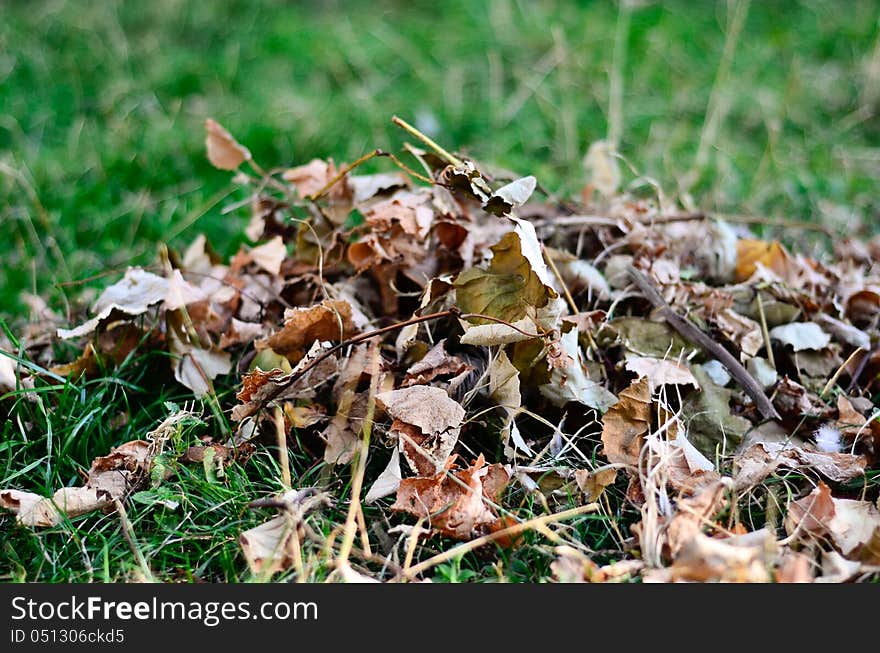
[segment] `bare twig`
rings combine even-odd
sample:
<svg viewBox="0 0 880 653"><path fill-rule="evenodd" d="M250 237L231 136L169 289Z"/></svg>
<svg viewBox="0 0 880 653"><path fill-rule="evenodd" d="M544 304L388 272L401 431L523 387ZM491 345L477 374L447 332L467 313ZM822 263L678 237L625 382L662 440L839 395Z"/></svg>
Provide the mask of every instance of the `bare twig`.
<svg viewBox="0 0 880 653"><path fill-rule="evenodd" d="M409 319L349 338L326 350L300 369L279 381L275 387L262 399L262 405L266 405L277 397L297 380L328 358L345 348L400 329L408 326L442 318L455 316L464 319L483 319L496 322L505 325L530 338L543 338L547 333L530 333L502 319L477 313L462 313L459 308L454 307L446 310L422 316L415 316Z"/></svg>
<svg viewBox="0 0 880 653"><path fill-rule="evenodd" d="M679 315L671 308L648 277L631 265L628 270L630 276L645 296L661 313L666 321L680 334L687 339L700 345L720 361L751 398L761 415L767 419L780 419L780 416L757 382L735 357L685 317Z"/></svg>
<svg viewBox="0 0 880 653"><path fill-rule="evenodd" d="M542 516L525 521L480 537L453 547L420 563L405 570L407 577L412 578L437 565L456 558L497 540L516 536L526 531L569 519L588 513L598 511L600 507L598 503L592 503L561 512Z"/></svg>
<svg viewBox="0 0 880 653"><path fill-rule="evenodd" d="M318 191L305 198L311 201L315 201L319 199L329 192L335 184L341 180L351 171L367 161L382 154L381 150L376 149L360 157L352 163L341 168L335 176L331 179Z"/></svg>
<svg viewBox="0 0 880 653"><path fill-rule="evenodd" d="M462 167L465 163L443 148L429 137L405 121L394 115L391 122L400 127L413 136L432 149L450 164L456 167Z"/></svg>

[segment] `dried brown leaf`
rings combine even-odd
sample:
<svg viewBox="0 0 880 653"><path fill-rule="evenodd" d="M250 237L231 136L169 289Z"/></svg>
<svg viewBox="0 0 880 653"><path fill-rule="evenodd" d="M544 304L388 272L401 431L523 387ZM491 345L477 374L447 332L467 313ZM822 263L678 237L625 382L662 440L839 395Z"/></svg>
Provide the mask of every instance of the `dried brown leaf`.
<svg viewBox="0 0 880 653"><path fill-rule="evenodd" d="M210 162L217 168L223 170L236 170L244 161L252 159L250 151L239 143L225 128L211 118L207 118L205 122L207 155Z"/></svg>
<svg viewBox="0 0 880 653"><path fill-rule="evenodd" d="M617 403L607 410L602 420L603 426L601 439L603 444L605 457L611 462L637 467L645 436L650 430L652 398L648 378L642 378L633 382L619 394Z"/></svg>
<svg viewBox="0 0 880 653"><path fill-rule="evenodd" d="M239 537L239 542L251 573L267 576L290 567L293 563L293 548L295 540L297 525L289 515L280 515L258 526L242 532Z"/></svg>
<svg viewBox="0 0 880 653"><path fill-rule="evenodd" d="M286 357L293 365L301 360L309 348L317 341L337 342L352 336L356 331L352 318L352 307L346 300L325 300L321 303L307 308L294 308L286 311L284 324L281 329L268 337L255 343L258 350L270 348L277 353Z"/></svg>
<svg viewBox="0 0 880 653"><path fill-rule="evenodd" d="M670 568L671 580L677 581L759 583L772 581L769 571L775 553L775 539L770 531L764 530L745 536L717 539L708 536L702 533L697 533L682 546Z"/></svg>
<svg viewBox="0 0 880 653"><path fill-rule="evenodd" d="M455 446L466 413L460 404L449 397L445 390L436 387L416 385L376 395L377 402L395 421L390 430L400 438L400 448L413 469L424 476L431 475L444 468L447 459Z"/></svg>
<svg viewBox="0 0 880 653"><path fill-rule="evenodd" d="M646 377L649 382L651 392L663 385L690 385L699 389L699 383L687 366L674 360L649 357L632 356L627 358L625 366L627 370L636 373L638 377Z"/></svg>
<svg viewBox="0 0 880 653"><path fill-rule="evenodd" d="M611 485L615 482L617 475L617 470L614 468L607 468L596 471L583 469L575 471L575 479L579 488L584 494L585 501L588 503L597 501L607 487Z"/></svg>
<svg viewBox="0 0 880 653"><path fill-rule="evenodd" d="M90 468L86 485L79 487L67 487L57 490L50 499L33 493L14 490L0 490L0 506L16 513L17 522L27 526L49 527L61 523L65 517L71 518L111 506L114 499L121 499L148 476L153 458L158 449L153 443L142 440L134 440L113 448L109 454L95 459Z"/></svg>
<svg viewBox="0 0 880 653"><path fill-rule="evenodd" d="M509 479L507 471L499 464L486 466L482 454L474 465L463 470L448 472L458 478L459 483L449 477L444 469L432 477L403 478L398 489L397 498L391 508L396 511L408 513L416 517L427 518L432 530L456 539L467 540L489 531L499 518L492 508L485 503L484 498L496 503Z"/></svg>
<svg viewBox="0 0 880 653"><path fill-rule="evenodd" d="M842 453L811 451L785 443L765 442L753 444L735 457L734 463L738 470L734 478L734 484L739 491L756 486L781 467L797 470L810 468L815 470L828 479L838 482L847 482L864 475L867 462L864 456Z"/></svg>
<svg viewBox="0 0 880 653"><path fill-rule="evenodd" d="M261 268L272 275L277 275L280 273L282 264L287 254L287 249L282 236L276 236L267 242L251 249L249 253L255 263Z"/></svg>

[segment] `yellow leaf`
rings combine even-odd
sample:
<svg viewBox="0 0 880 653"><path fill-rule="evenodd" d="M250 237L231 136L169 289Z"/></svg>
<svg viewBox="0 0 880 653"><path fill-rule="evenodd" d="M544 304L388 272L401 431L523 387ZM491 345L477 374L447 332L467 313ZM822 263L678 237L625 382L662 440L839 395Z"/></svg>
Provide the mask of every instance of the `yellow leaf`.
<svg viewBox="0 0 880 653"><path fill-rule="evenodd" d="M784 274L789 261L789 255L783 246L777 241L770 242L752 239L740 239L737 243L737 261L735 273L737 282L745 281L750 278L757 268L757 264L761 264L779 274Z"/></svg>

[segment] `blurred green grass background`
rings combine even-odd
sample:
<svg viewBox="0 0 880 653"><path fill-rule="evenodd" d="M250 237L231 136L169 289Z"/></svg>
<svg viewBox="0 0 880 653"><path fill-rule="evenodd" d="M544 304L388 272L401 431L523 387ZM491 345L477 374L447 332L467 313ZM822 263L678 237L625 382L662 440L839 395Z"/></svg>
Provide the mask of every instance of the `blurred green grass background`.
<svg viewBox="0 0 880 653"><path fill-rule="evenodd" d="M468 151L478 159L537 176L548 187L574 194L585 180L580 161L591 141L617 135L620 151L638 173L656 179L672 197L686 189L703 209L824 221L843 231L877 232L880 165L880 49L877 2L597 2L317 2L63 2L5 1L0 9L0 214L5 242L0 248L0 316L22 315L21 291L38 292L62 311L84 286L64 284L136 263L151 263L158 241L180 246L203 230L225 254L235 250L241 236L243 215L220 213L230 176L211 168L203 156L203 120L210 115L223 123L268 167L302 163L315 156L349 161L372 148L398 149L404 138L388 119L394 113L417 123L447 147ZM83 285L106 286L111 280L98 279Z"/></svg>

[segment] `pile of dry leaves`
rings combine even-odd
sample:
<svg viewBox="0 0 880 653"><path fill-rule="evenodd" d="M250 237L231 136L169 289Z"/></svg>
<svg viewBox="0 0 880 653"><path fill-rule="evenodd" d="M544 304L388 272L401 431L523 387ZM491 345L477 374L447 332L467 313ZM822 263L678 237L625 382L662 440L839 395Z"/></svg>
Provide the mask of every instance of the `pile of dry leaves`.
<svg viewBox="0 0 880 653"><path fill-rule="evenodd" d="M52 370L65 375L93 374L99 362L121 361L137 345L167 349L176 379L199 396L215 402L214 382L229 375L240 385L231 414L235 433L216 437L210 453L221 467L261 441L296 447L353 478L355 494L336 567L343 579L365 579L372 569L348 564L353 532L370 548L361 502L389 507L412 546L395 577L415 578L432 565L411 560L414 543L437 534L464 541L463 550L487 543L518 547L522 531L534 529L557 544L553 572L559 581L845 581L877 577L880 561L877 461L880 454L880 326L880 240L837 239L829 261L814 260L711 216L678 213L659 201L617 192L616 158L594 153L580 203L558 200L538 188L535 178L489 173L472 160L445 151L400 120L395 121L428 148L406 147L410 164L379 150L346 167L319 159L276 174L265 173L227 131L207 120L208 158L244 190L251 217L245 233L252 243L222 262L201 235L181 254L169 253L155 272L133 267L94 302L90 319L56 335L83 344L82 357ZM63 510L72 515L111 506L149 476L163 438L125 444L94 463L85 487L61 489L51 500L11 489L0 492L0 502L28 526L52 525ZM270 501L281 515L240 537L245 556L254 572L269 573L297 565L307 515L333 498L285 477L288 492ZM577 541L561 524L593 510L605 514L619 541L617 563L598 566L589 541ZM608 488L615 486L638 519L618 527ZM357 175L357 166L369 158L389 159L393 172ZM0 390L22 383L8 358L0 357ZM24 340L32 357L45 360L51 340L43 335ZM547 513L524 521L516 509L530 495Z"/></svg>

